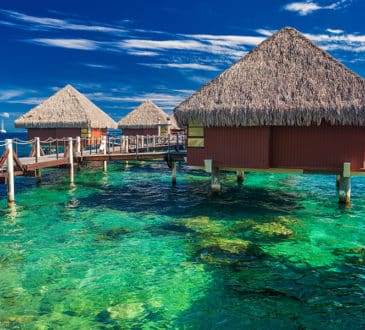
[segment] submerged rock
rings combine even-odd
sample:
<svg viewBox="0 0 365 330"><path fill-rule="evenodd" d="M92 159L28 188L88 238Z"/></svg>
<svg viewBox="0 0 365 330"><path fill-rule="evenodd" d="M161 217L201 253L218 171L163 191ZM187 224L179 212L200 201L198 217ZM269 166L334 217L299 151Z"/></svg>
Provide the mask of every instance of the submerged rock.
<svg viewBox="0 0 365 330"><path fill-rule="evenodd" d="M113 240L119 240L121 236L131 232L132 231L130 227L116 227L101 231L100 233L96 234L96 240L100 241Z"/></svg>
<svg viewBox="0 0 365 330"><path fill-rule="evenodd" d="M140 316L145 312L145 307L144 309L143 303L138 302L135 302L131 303L122 303L108 308L107 311L111 314L109 314L112 319L133 319Z"/></svg>
<svg viewBox="0 0 365 330"><path fill-rule="evenodd" d="M286 227L282 224L277 222L267 222L269 223L259 224L256 225L252 228L258 233L266 235L270 237L278 236L285 237L291 236L293 234L292 230Z"/></svg>
<svg viewBox="0 0 365 330"><path fill-rule="evenodd" d="M199 216L201 217L188 218L181 221L184 225L184 226L198 233L203 234L220 234L228 230L227 229L224 225L210 219L209 217L205 216Z"/></svg>
<svg viewBox="0 0 365 330"><path fill-rule="evenodd" d="M201 248L199 252L199 258L206 262L224 264L230 264L241 261L245 260L245 261L258 258L263 255L263 251L256 245L249 241L238 239L232 239L215 237L213 240L206 240L201 243Z"/></svg>
<svg viewBox="0 0 365 330"><path fill-rule="evenodd" d="M234 228L237 231L248 231L252 230L256 233L270 237L290 237L294 232L283 224L291 223L292 219L284 217L277 217L276 221L272 221L264 223L252 220L253 219L248 219L235 225Z"/></svg>

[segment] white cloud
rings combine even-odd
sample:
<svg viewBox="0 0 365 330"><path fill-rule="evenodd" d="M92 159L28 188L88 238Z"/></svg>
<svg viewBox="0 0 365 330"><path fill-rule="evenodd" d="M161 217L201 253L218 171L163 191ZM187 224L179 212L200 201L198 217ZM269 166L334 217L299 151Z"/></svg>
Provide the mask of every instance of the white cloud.
<svg viewBox="0 0 365 330"><path fill-rule="evenodd" d="M93 32L114 33L122 33L126 32L123 28L119 27L103 25L96 25L93 23L88 24L76 23L71 22L67 20L54 18L43 17L39 17L27 15L23 13L18 12L9 10L0 10L2 14L9 18L19 22L33 24L32 28L48 29L61 30L68 30L89 31Z"/></svg>
<svg viewBox="0 0 365 330"><path fill-rule="evenodd" d="M4 113L0 113L0 117L7 118L11 117L9 116L11 115L7 112L2 112Z"/></svg>
<svg viewBox="0 0 365 330"><path fill-rule="evenodd" d="M340 8L349 0L343 0L331 3L331 4L322 6L312 0L308 0L304 2L296 2L290 3L284 6L284 10L296 12L301 16L305 16L319 10L325 10L323 9L331 10L335 10Z"/></svg>
<svg viewBox="0 0 365 330"><path fill-rule="evenodd" d="M326 31L333 34L340 34L344 33L344 31L340 29L335 29L327 28Z"/></svg>
<svg viewBox="0 0 365 330"><path fill-rule="evenodd" d="M267 37L268 37L272 35L277 31L275 30L259 29L257 29L256 32Z"/></svg>
<svg viewBox="0 0 365 330"><path fill-rule="evenodd" d="M168 63L164 64L144 63L140 63L140 65L142 65L161 69L164 68L173 68L185 70L198 70L213 71L217 71L221 70L217 67L212 65L207 65L195 63Z"/></svg>
<svg viewBox="0 0 365 330"><path fill-rule="evenodd" d="M159 54L158 52L146 51L129 50L127 50L127 53L131 55L140 56L146 56L150 57L154 56L158 56Z"/></svg>
<svg viewBox="0 0 365 330"><path fill-rule="evenodd" d="M264 37L248 36L226 35L215 35L199 34L195 34L193 35L185 35L188 37L195 38L193 39L198 39L201 41L207 42L214 45L218 46L222 46L237 47L245 45L251 46L255 46L264 40Z"/></svg>
<svg viewBox="0 0 365 330"><path fill-rule="evenodd" d="M0 90L0 101L7 101L19 96L23 94L25 92L22 90Z"/></svg>
<svg viewBox="0 0 365 330"><path fill-rule="evenodd" d="M37 38L39 39L34 39L28 40L28 41L45 46L49 46L65 48L71 49L84 50L95 50L99 48L98 44L96 41L85 39L61 39L41 38Z"/></svg>
<svg viewBox="0 0 365 330"><path fill-rule="evenodd" d="M131 103L135 103L136 106L141 103L148 99L152 100L155 103L160 106L165 110L168 109L172 109L184 100L185 100L187 96L191 95L191 91L185 90L178 91L174 89L173 94L163 93L142 93L138 95L130 96L121 96L108 94L100 92L87 94L85 95L94 101L108 102ZM121 104L120 108L124 107Z"/></svg>
<svg viewBox="0 0 365 330"><path fill-rule="evenodd" d="M39 97L29 97L31 98L18 99L6 101L8 102L6 103L17 104L36 105L41 103L41 102L45 100L45 98Z"/></svg>
<svg viewBox="0 0 365 330"><path fill-rule="evenodd" d="M203 49L204 45L196 41L190 40L155 40L133 39L128 39L119 43L119 47L123 49L141 49L164 50L192 50L190 49L198 50Z"/></svg>
<svg viewBox="0 0 365 330"><path fill-rule="evenodd" d="M102 69L114 69L114 67L110 65L99 64L87 63L81 63L82 65L93 68Z"/></svg>

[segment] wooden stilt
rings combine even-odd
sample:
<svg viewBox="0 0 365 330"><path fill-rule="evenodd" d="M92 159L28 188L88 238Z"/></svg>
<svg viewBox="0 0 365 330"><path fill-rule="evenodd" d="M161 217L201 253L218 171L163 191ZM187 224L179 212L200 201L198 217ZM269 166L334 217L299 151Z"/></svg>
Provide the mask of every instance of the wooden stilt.
<svg viewBox="0 0 365 330"><path fill-rule="evenodd" d="M351 167L351 163L344 163L343 173L340 175L339 186L339 202L342 203L348 204L350 203L351 195L351 173L350 169Z"/></svg>
<svg viewBox="0 0 365 330"><path fill-rule="evenodd" d="M107 160L104 160L103 163L103 172L106 173L107 171ZM105 155L107 154L106 143L103 151L104 155Z"/></svg>
<svg viewBox="0 0 365 330"><path fill-rule="evenodd" d="M218 167L214 167L212 168L211 183L211 188L213 192L220 192L221 190L220 176L220 172Z"/></svg>
<svg viewBox="0 0 365 330"><path fill-rule="evenodd" d="M68 138L69 146L68 144L69 150L69 165L70 171L69 169L70 179L70 184L73 185L74 185L74 165L73 148L73 142L71 137Z"/></svg>
<svg viewBox="0 0 365 330"><path fill-rule="evenodd" d="M237 182L242 183L244 180L244 171L240 170L239 170L236 172L237 176Z"/></svg>
<svg viewBox="0 0 365 330"><path fill-rule="evenodd" d="M177 168L177 164L176 162L172 162L172 184L175 185L176 185L176 178Z"/></svg>
<svg viewBox="0 0 365 330"><path fill-rule="evenodd" d="M40 138L38 137L35 138L36 144L36 161L37 163L40 157Z"/></svg>
<svg viewBox="0 0 365 330"><path fill-rule="evenodd" d="M130 137L126 136L125 147L126 145L125 149L126 147L126 153L129 153L129 138Z"/></svg>
<svg viewBox="0 0 365 330"><path fill-rule="evenodd" d="M41 169L37 169L35 172L36 184L40 184L41 182Z"/></svg>
<svg viewBox="0 0 365 330"><path fill-rule="evenodd" d="M14 182L14 167L13 150L12 139L6 139L6 148L8 152L7 159L7 171L8 175L7 184L8 192L7 190L8 196L8 202L10 203L14 203L15 199Z"/></svg>
<svg viewBox="0 0 365 330"><path fill-rule="evenodd" d="M340 175L336 175L336 187L339 188L340 184Z"/></svg>
<svg viewBox="0 0 365 330"><path fill-rule="evenodd" d="M76 139L76 152L79 153L81 152L81 141L80 136L77 136Z"/></svg>

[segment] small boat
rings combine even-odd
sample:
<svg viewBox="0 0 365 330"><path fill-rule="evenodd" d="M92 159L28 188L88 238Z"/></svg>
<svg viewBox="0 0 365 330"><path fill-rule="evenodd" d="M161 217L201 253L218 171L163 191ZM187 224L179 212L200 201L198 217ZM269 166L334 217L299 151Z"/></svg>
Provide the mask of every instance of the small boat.
<svg viewBox="0 0 365 330"><path fill-rule="evenodd" d="M4 125L4 121L2 118L1 125L0 133L3 134L7 133L7 131L5 129Z"/></svg>

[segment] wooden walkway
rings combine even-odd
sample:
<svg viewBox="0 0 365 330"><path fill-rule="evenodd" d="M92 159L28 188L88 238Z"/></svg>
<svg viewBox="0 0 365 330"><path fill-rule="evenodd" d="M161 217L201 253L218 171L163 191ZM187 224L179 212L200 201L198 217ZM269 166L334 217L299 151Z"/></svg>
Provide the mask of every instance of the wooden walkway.
<svg viewBox="0 0 365 330"><path fill-rule="evenodd" d="M154 160L161 160L166 161L169 168L174 167L175 162L180 162L185 160L186 154L183 144L177 142L166 140L167 143L150 146L142 144L124 145L124 148L120 147L115 147L114 142L111 148L111 144L100 148L100 145L91 146L78 152L74 150L81 149L77 146L74 140L70 140L70 145L64 148L65 152L59 152L51 154L45 154L39 142L34 144L34 148L31 152L32 156L18 158L17 154L13 151L13 176L28 176L35 177L39 175L39 171L46 168L69 167L85 164L89 162L102 162L105 168L107 162L114 161L124 161L135 160L139 161ZM8 163L9 165L9 151L5 150L0 160L0 184L7 184L9 176ZM69 157L71 149L73 157Z"/></svg>

